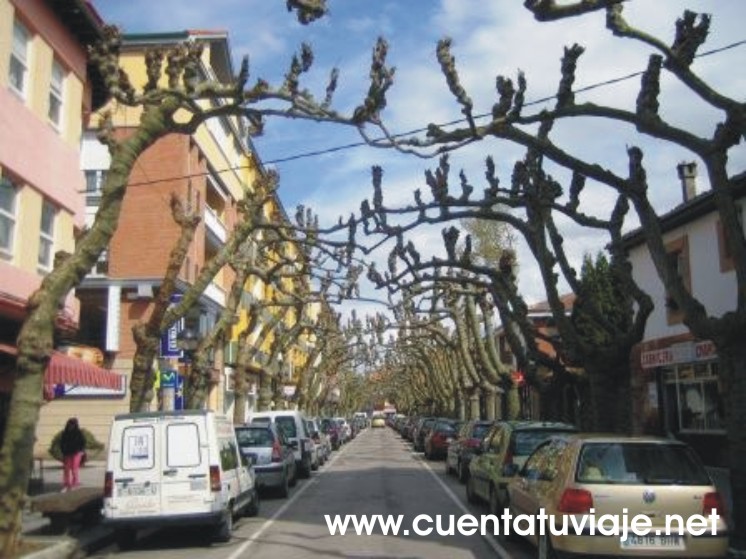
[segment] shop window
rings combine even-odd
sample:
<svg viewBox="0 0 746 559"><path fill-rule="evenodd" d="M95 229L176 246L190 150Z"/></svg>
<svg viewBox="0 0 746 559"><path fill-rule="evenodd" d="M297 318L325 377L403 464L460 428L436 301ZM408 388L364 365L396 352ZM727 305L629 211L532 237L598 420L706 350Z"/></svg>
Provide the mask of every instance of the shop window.
<svg viewBox="0 0 746 559"><path fill-rule="evenodd" d="M675 432L722 432L724 428L723 417L723 402L718 380L717 362L707 362L681 365L664 369L663 376L665 387L666 422L668 430Z"/></svg>
<svg viewBox="0 0 746 559"><path fill-rule="evenodd" d="M671 263L682 280L687 291L691 292L691 284L690 261L688 246L688 237L684 236L666 245L667 255ZM669 325L678 324L682 323L683 319L683 313L669 293L666 293L665 298L667 321Z"/></svg>
<svg viewBox="0 0 746 559"><path fill-rule="evenodd" d="M17 191L15 186L8 178L0 176L0 258L10 260L13 255L14 236L16 220L16 203Z"/></svg>
<svg viewBox="0 0 746 559"><path fill-rule="evenodd" d="M13 27L13 35L11 55L9 69L9 84L13 90L25 99L29 72L28 65L28 55L30 40L30 34L24 25L16 20Z"/></svg>

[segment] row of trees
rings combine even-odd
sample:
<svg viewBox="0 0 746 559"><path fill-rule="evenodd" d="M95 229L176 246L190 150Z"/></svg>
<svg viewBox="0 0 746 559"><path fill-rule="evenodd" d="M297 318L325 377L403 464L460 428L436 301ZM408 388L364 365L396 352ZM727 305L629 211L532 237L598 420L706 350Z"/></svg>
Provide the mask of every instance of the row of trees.
<svg viewBox="0 0 746 559"><path fill-rule="evenodd" d="M261 79L249 87L247 63L233 84L194 83L194 60L188 48L167 59L168 86L160 84L162 57L151 57L150 80L142 91L135 91L117 65L118 37L114 29L94 54L114 99L123 104L143 107L140 126L125 138L114 137L104 125L101 137L109 146L113 158L96 221L71 254L57 265L30 302L29 313L20 336L17 378L0 466L0 535L6 552L16 545L41 394L42 374L52 348L56 302L84 278L115 231L130 171L138 156L164 134L191 134L209 117L228 114L245 115L259 131L266 116L300 118L356 127L373 145L428 155L451 152L489 138L525 147L505 186L498 178L494 161L486 159L483 185L473 184L464 172L459 175L459 193L454 191L447 157L424 178L431 195L426 201L419 189L413 189L413 202L400 208L384 204L382 170L373 169L373 198L362 202L359 213L324 229L300 207L294 227L278 227L262 218L258 203L244 214L249 237L235 240L234 251L219 264L282 285L277 279L296 265L301 277L316 277L301 299L325 301L333 285L346 297L356 297L361 269L355 255L373 256L384 246L392 247L384 273L370 263L366 275L376 286L386 289L395 317L351 321L347 328L339 328L339 317L324 305L317 349L325 355L309 359L309 372L299 377L299 404L310 407L324 375L347 379L351 388L345 406L359 406L371 394L354 370L364 367L377 370L401 405L457 413L474 390L507 393L508 415L517 414L516 386L494 346L493 319L497 314L519 367L551 400L571 387L591 403L588 424L598 429L625 430L629 427L630 349L641 340L653 302L634 282L622 241L622 229L631 211L640 221L657 272L694 336L716 344L725 399L734 504L734 544L745 547L746 517L746 438L740 426L746 418L746 347L742 342L746 313L746 244L737 213L736 178L727 171L728 153L744 136L744 104L717 92L690 69L708 33L710 18L686 12L678 22L671 46L632 27L623 16L621 0L586 0L559 5L552 0L525 1L525 6L538 20L546 22L606 10L608 28L618 37L640 41L655 50L642 77L636 104L631 110L576 101L572 86L583 49L576 44L566 49L554 107L530 112L525 109L526 77L496 79L497 97L486 124L478 125L473 102L461 84L449 40L439 42L437 56L447 84L463 114L465 126L447 129L431 123L424 137L398 138L389 133L381 114L394 73L386 64L387 44L381 39L374 48L367 97L347 116L330 108L338 74L333 72L324 99L318 100L298 85L301 74L309 69L313 56L307 47L291 64L283 84L274 88ZM688 289L666 252L660 220L650 200L643 150L627 146L628 173L621 175L554 141L554 128L581 119L599 119L633 127L643 137L682 148L704 164L739 285L735 309L716 317ZM536 262L561 342L546 352L516 285L518 257L507 241L496 255L488 255L476 229L489 222L523 240ZM661 74L665 71L723 118L710 136L700 136L666 121L659 109ZM566 251L562 223L569 221L606 237L607 256L587 260L579 273ZM289 293L272 302L277 325L291 312L295 319L286 335L278 335L272 325L250 324L246 336L275 338L278 354L306 328L298 302ZM246 239L264 242L294 242L304 247L304 259L284 263L281 249L259 267L247 255ZM408 235L431 225L441 226L445 254L423 257ZM146 402L152 388L149 368L153 355L144 343L131 386L135 402ZM323 1L287 2L305 23L325 14ZM607 191L614 210L601 216L583 202L585 192ZM176 307L143 328L142 339L150 339L186 309ZM194 369L192 406L204 400L205 369L198 363ZM577 297L572 315L565 313L560 278ZM255 344L242 344L247 368ZM260 402L267 402L269 383L262 379ZM221 100L215 108L202 108L208 99ZM556 178L558 168L565 170L566 184ZM462 236L461 227L466 222L473 235ZM539 378L539 365L552 372ZM388 328L398 333L383 341Z"/></svg>

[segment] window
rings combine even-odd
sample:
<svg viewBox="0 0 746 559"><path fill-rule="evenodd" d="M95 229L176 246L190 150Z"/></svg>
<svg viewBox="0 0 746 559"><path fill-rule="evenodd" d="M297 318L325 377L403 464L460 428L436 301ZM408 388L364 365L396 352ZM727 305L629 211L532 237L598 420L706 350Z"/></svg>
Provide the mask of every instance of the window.
<svg viewBox="0 0 746 559"><path fill-rule="evenodd" d="M54 244L54 229L56 209L50 202L44 200L42 207L40 229L40 240L38 258L38 266L40 271L46 272L51 270L53 264Z"/></svg>
<svg viewBox="0 0 746 559"><path fill-rule="evenodd" d="M107 176L107 170L85 170L86 190L86 205L98 205L100 202L101 192Z"/></svg>
<svg viewBox="0 0 746 559"><path fill-rule="evenodd" d="M122 465L122 470L132 470L149 469L153 467L155 462L154 447L155 434L152 426L135 426L125 428L122 433L122 450L121 455Z"/></svg>
<svg viewBox="0 0 746 559"><path fill-rule="evenodd" d="M686 290L691 292L690 260L688 246L688 237L684 236L666 245L667 255L675 269L681 278ZM665 300L667 321L669 325L678 324L683 321L683 314L673 298L666 292Z"/></svg>
<svg viewBox="0 0 746 559"><path fill-rule="evenodd" d="M167 463L168 467L193 467L201 465L200 440L198 426L193 423L176 423L167 426L167 431L166 435L167 441Z"/></svg>
<svg viewBox="0 0 746 559"><path fill-rule="evenodd" d="M717 222L717 232L719 255L720 271L724 273L727 272L732 271L734 268L733 258L730 250L726 242L722 223L719 219ZM743 213L742 208L738 207L736 208L738 220L741 226L741 230L743 233Z"/></svg>
<svg viewBox="0 0 746 559"><path fill-rule="evenodd" d="M64 70L58 61L54 59L53 63L50 83L49 102L48 116L51 123L58 129L62 126L62 121L63 89L64 83Z"/></svg>
<svg viewBox="0 0 746 559"><path fill-rule="evenodd" d="M10 180L5 177L0 176L0 257L7 259L11 258L13 254L14 233L16 218L16 190L15 186Z"/></svg>
<svg viewBox="0 0 746 559"><path fill-rule="evenodd" d="M723 402L718 380L718 365L716 361L709 362L688 363L663 369L663 378L665 385L666 429L675 432L722 432L724 428L723 417Z"/></svg>
<svg viewBox="0 0 746 559"><path fill-rule="evenodd" d="M9 81L11 88L24 97L26 93L28 70L28 50L30 39L30 35L27 29L19 22L15 20L13 30L13 38L11 56L9 70Z"/></svg>

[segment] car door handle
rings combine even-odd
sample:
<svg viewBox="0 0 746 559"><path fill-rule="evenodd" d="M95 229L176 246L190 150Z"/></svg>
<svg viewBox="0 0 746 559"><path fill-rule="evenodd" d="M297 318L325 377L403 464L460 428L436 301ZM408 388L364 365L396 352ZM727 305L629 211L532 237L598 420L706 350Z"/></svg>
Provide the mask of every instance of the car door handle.
<svg viewBox="0 0 746 559"><path fill-rule="evenodd" d="M163 470L163 475L171 476L176 475L177 471L174 467L173 469Z"/></svg>
<svg viewBox="0 0 746 559"><path fill-rule="evenodd" d="M200 474L190 474L188 477L191 479L201 478L205 478L206 476L206 474L202 473Z"/></svg>

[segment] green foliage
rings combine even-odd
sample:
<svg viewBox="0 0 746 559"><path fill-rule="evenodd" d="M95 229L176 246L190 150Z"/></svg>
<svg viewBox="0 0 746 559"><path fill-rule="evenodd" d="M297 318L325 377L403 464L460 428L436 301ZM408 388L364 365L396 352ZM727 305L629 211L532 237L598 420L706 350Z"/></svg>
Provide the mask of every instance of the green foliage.
<svg viewBox="0 0 746 559"><path fill-rule="evenodd" d="M611 265L603 253L597 253L595 263L590 255L585 255L581 277L581 289L574 305L572 318L578 333L590 343L601 345L607 345L613 342L618 333L627 331L631 326L633 311L631 298L623 291Z"/></svg>
<svg viewBox="0 0 746 559"><path fill-rule="evenodd" d="M104 450L105 445L97 440L93 434L85 428L80 428L85 438L87 459L94 459ZM60 447L60 443L63 431L61 430L55 435L50 444L48 451L52 457L61 462L63 458Z"/></svg>

